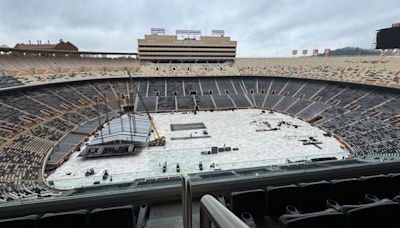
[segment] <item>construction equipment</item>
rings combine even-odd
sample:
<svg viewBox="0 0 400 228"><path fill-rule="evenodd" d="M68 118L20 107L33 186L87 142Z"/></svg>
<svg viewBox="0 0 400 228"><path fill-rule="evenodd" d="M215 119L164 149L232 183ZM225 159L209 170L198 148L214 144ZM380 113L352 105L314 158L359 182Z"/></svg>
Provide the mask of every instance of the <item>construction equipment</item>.
<svg viewBox="0 0 400 228"><path fill-rule="evenodd" d="M158 131L155 124L154 120L150 119L151 126L155 135L155 139L148 142L148 146L152 147L153 146L165 146L166 142L166 140L165 136L161 136Z"/></svg>
<svg viewBox="0 0 400 228"><path fill-rule="evenodd" d="M321 149L323 149L319 146L318 145L318 144L322 144L324 143L319 141L313 137L309 137L309 139L307 139L297 140L303 143L303 145L313 145L318 148Z"/></svg>
<svg viewBox="0 0 400 228"><path fill-rule="evenodd" d="M154 133L156 139L148 141L148 145L149 147L160 146L165 146L166 142L166 137L160 135L156 127L155 122L151 116L144 101L139 92L137 88L129 71L127 71L129 77L132 84L136 91L136 93L147 114L151 124L151 127Z"/></svg>

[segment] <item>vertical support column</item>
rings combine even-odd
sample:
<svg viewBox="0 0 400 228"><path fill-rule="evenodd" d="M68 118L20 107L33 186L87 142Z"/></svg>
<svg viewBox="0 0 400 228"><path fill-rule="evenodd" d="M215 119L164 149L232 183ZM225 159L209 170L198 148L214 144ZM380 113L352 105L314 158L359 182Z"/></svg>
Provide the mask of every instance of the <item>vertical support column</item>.
<svg viewBox="0 0 400 228"><path fill-rule="evenodd" d="M102 124L100 115L99 106L99 99L96 98L96 109L98 116L98 121L100 129L101 141L103 145L104 142L102 127Z"/></svg>
<svg viewBox="0 0 400 228"><path fill-rule="evenodd" d="M104 106L106 113L106 120L108 127L109 134L111 134L111 127L109 123L109 115L107 107L107 100L105 95L103 92L104 105L106 106Z"/></svg>
<svg viewBox="0 0 400 228"><path fill-rule="evenodd" d="M130 132L131 144L133 141L133 137L132 126L131 113L128 114L128 118L129 124Z"/></svg>
<svg viewBox="0 0 400 228"><path fill-rule="evenodd" d="M182 193L181 191L181 196L182 204L181 202L182 208L182 218L183 228L187 228L187 212L186 195L186 180L184 175L182 175L181 178L182 178L181 187Z"/></svg>
<svg viewBox="0 0 400 228"><path fill-rule="evenodd" d="M122 114L119 118L120 120L122 132L124 132L124 127L123 123Z"/></svg>
<svg viewBox="0 0 400 228"><path fill-rule="evenodd" d="M202 206L200 206L200 228L211 228L211 222L209 218L207 217L207 213L204 207Z"/></svg>

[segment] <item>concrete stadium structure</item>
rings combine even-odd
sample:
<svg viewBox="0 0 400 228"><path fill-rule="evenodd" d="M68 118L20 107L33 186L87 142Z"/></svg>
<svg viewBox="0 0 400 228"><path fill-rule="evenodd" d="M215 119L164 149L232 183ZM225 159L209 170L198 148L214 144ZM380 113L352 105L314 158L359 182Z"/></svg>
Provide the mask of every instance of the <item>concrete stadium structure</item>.
<svg viewBox="0 0 400 228"><path fill-rule="evenodd" d="M200 30L177 30L175 35L165 35L165 29L152 29L152 35L145 35L144 39L138 39L138 52L140 60L159 63L162 62L167 63L176 62L181 63L186 62L201 63L199 62L208 63L212 62L214 63L219 62L234 61L236 54L236 50L237 42L230 39L230 37L224 37L224 30L213 30L213 36L202 36Z"/></svg>

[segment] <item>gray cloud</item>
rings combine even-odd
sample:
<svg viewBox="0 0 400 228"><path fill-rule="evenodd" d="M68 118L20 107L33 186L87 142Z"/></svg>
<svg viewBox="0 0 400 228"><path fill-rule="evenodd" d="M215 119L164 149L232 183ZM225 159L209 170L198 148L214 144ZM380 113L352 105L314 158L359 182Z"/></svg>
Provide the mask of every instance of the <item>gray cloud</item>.
<svg viewBox="0 0 400 228"><path fill-rule="evenodd" d="M111 1L89 0L0 0L0 7L2 11L0 15L0 44L14 45L18 42L34 41L38 40L55 42L61 38L75 43L81 50L118 51L136 51L137 39L149 32L151 27L165 27L170 34L176 29L184 28L197 29L210 33L211 29L225 29L227 34L238 41L238 56L289 56L292 49L335 48L346 46L357 46L371 49L376 29L389 26L395 22L400 22L400 18L398 14L400 7L398 0L383 0L379 1L371 0L270 0L212 0L192 1L176 0L172 1L154 0L115 0Z"/></svg>

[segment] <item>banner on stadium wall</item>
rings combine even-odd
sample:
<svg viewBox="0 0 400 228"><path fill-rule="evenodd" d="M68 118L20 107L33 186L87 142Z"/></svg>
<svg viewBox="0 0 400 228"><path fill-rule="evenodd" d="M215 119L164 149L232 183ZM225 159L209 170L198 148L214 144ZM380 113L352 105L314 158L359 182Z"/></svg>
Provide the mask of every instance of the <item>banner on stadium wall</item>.
<svg viewBox="0 0 400 228"><path fill-rule="evenodd" d="M302 54L305 55L307 55L308 51L309 50L305 49L303 51L302 49Z"/></svg>
<svg viewBox="0 0 400 228"><path fill-rule="evenodd" d="M319 54L319 49L313 49L313 55L316 56Z"/></svg>

